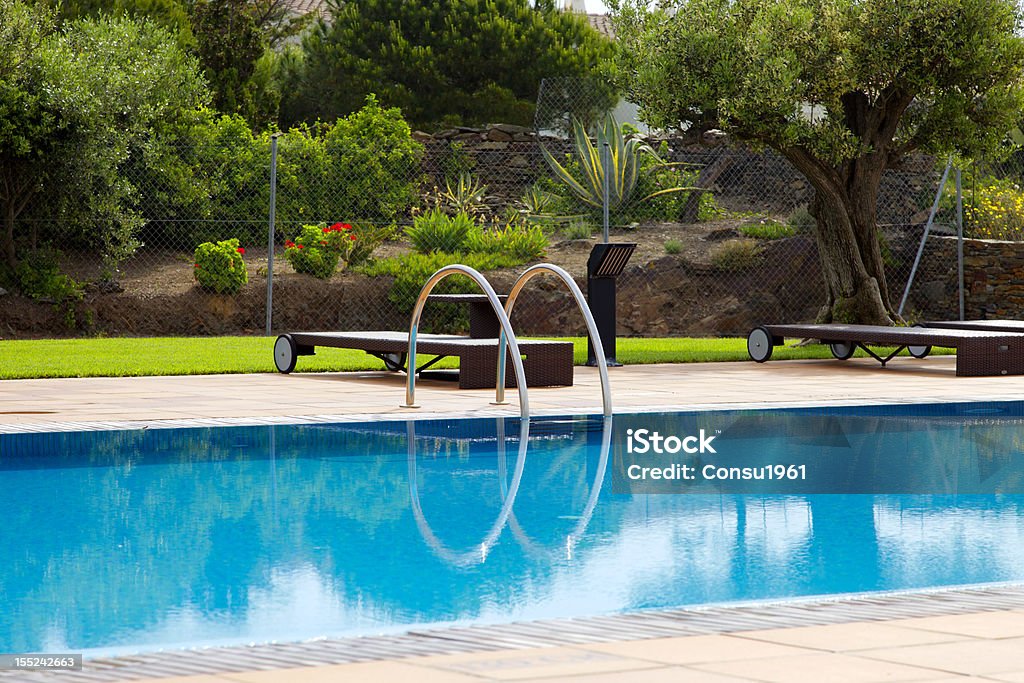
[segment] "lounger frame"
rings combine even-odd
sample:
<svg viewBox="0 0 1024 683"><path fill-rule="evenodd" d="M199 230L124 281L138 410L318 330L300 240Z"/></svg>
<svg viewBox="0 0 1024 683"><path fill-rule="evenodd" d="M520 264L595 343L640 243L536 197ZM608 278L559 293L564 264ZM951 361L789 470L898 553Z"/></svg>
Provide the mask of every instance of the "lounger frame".
<svg viewBox="0 0 1024 683"><path fill-rule="evenodd" d="M418 374L444 357L455 356L459 358L459 387L463 389L494 388L496 383L498 338L474 338L452 335L420 334L417 338L417 353L438 356L414 369ZM364 332L295 332L283 336L290 337L295 344L297 355L314 355L316 346L359 349L380 358L388 369L394 371L409 371L404 365L408 347L408 334L404 332L384 331ZM572 342L531 340L521 340L518 345L522 354L527 386L571 386L573 382L573 346ZM506 387L516 387L515 373L507 373L505 383Z"/></svg>
<svg viewBox="0 0 1024 683"><path fill-rule="evenodd" d="M772 347L782 345L786 337L816 339L833 347L833 353L838 358L848 358L856 347L864 349L884 366L904 349L910 348L914 356L921 357L927 354L927 347L956 348L956 375L962 376L1024 375L1024 334L976 329L941 329L922 327L901 327L829 324L793 324L789 325L765 325L753 330L748 337L748 350L753 339L767 337ZM868 345L896 346L896 351L884 357L871 350ZM840 354L835 351L843 345L849 345L849 354ZM762 360L767 360L771 354L769 350Z"/></svg>
<svg viewBox="0 0 1024 683"><path fill-rule="evenodd" d="M921 323L922 327L937 329L954 329L1009 333L1024 333L1024 320L1015 320L997 319L995 320L937 321L929 321Z"/></svg>

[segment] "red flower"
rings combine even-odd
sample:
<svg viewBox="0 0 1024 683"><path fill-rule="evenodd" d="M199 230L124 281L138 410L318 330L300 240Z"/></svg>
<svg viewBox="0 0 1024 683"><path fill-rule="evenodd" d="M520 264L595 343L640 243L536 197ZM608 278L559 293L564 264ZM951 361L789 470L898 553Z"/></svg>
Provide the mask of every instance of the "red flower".
<svg viewBox="0 0 1024 683"><path fill-rule="evenodd" d="M321 241L320 243L321 245L326 246L327 244L327 242L325 241Z"/></svg>
<svg viewBox="0 0 1024 683"><path fill-rule="evenodd" d="M245 253L245 249L242 247L240 247L236 249L237 253L244 255Z"/></svg>
<svg viewBox="0 0 1024 683"><path fill-rule="evenodd" d="M350 235L349 238L351 240L355 240L357 239L356 235L352 234L354 235Z"/></svg>
<svg viewBox="0 0 1024 683"><path fill-rule="evenodd" d="M295 248L302 249L303 249L305 245L299 244L295 246L297 247Z"/></svg>
<svg viewBox="0 0 1024 683"><path fill-rule="evenodd" d="M352 228L353 227L349 224L346 223L341 225L342 229L347 230L351 230Z"/></svg>
<svg viewBox="0 0 1024 683"><path fill-rule="evenodd" d="M327 231L340 231L344 227L342 223L338 222L337 222L331 226L330 227Z"/></svg>
<svg viewBox="0 0 1024 683"><path fill-rule="evenodd" d="M195 269L199 269L200 267L201 266L197 263L193 265Z"/></svg>
<svg viewBox="0 0 1024 683"><path fill-rule="evenodd" d="M284 244L286 248L293 248L296 246L295 243L290 240L286 240Z"/></svg>

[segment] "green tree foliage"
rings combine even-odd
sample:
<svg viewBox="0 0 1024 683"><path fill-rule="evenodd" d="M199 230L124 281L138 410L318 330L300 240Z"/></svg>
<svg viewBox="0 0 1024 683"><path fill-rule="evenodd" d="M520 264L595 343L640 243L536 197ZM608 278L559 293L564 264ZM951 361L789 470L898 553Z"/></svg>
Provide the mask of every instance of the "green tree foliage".
<svg viewBox="0 0 1024 683"><path fill-rule="evenodd" d="M6 0L0 0L0 44L5 46L0 52L0 205L3 223L3 257L12 268L16 265L15 234L16 221L23 213L39 189L40 180L35 169L43 167L59 143L53 135L56 130L59 112L39 85L38 65L35 60L43 43L53 29L54 15L36 6L31 6Z"/></svg>
<svg viewBox="0 0 1024 683"><path fill-rule="evenodd" d="M170 31L176 36L183 47L192 47L193 43L189 16L188 3L180 0L52 0L52 4L57 8L61 21L69 22L81 19L94 19L103 16L127 16L138 19L149 20Z"/></svg>
<svg viewBox="0 0 1024 683"><path fill-rule="evenodd" d="M154 137L129 162L124 173L136 180L139 187L148 190L134 196L133 209L146 221L139 235L145 244L185 249L197 243L239 237L247 244L263 243L262 236L266 229L270 156L269 135L255 135L247 121L240 115L219 115L207 109L201 111L186 125L173 127Z"/></svg>
<svg viewBox="0 0 1024 683"><path fill-rule="evenodd" d="M804 174L817 192L810 208L818 223L817 237L827 288L827 302L819 317L821 321L887 323L897 318L890 302L875 217L881 174L913 151L973 155L996 146L1017 121L1024 101L1024 39L1020 37L1021 13L1012 0L680 0L671 14L648 10L646 1L623 5L616 11L616 34L621 45L617 59L617 75L650 123L664 128L722 128L738 139L774 148Z"/></svg>
<svg viewBox="0 0 1024 683"><path fill-rule="evenodd" d="M284 124L332 118L356 110L368 93L376 93L385 105L400 107L412 124L419 127L491 121L530 124L541 78L561 76L585 76L595 71L601 59L610 54L611 44L578 15L555 11L550 6L531 7L528 0L456 0L442 3L410 2L403 0L366 0L356 3L329 0L331 18L317 23L303 41L301 56L289 59L281 118Z"/></svg>
<svg viewBox="0 0 1024 683"><path fill-rule="evenodd" d="M181 248L194 243L238 237L250 245L266 239L271 133L255 133L240 115L218 116L204 110L189 126L179 126L148 145L134 162L130 175L151 191L137 197L136 210L147 222L141 233L145 242ZM345 222L387 226L417 202L423 147L412 138L411 131L396 108L384 109L371 96L362 109L332 124L295 127L278 137L277 215L280 225Z"/></svg>
<svg viewBox="0 0 1024 683"><path fill-rule="evenodd" d="M208 81L212 87L214 106L220 111L226 113L241 113L251 120L255 119L254 84L252 80L257 62L266 50L267 40L258 23L257 7L247 0L199 0L193 9L192 24L196 42L196 49Z"/></svg>
<svg viewBox="0 0 1024 683"><path fill-rule="evenodd" d="M54 33L51 15L35 6L12 0L0 0L0 27L12 39L0 62L0 213L3 217L3 254L10 266L16 263L19 244L33 247L42 240L99 248L112 265L134 251L141 216L131 207L136 189L121 171L124 164L161 129L182 125L208 97L195 60L184 53L171 34L149 22L107 18L72 22Z"/></svg>
<svg viewBox="0 0 1024 683"><path fill-rule="evenodd" d="M295 16L286 0L59 0L49 0L57 9L59 19L65 22L86 18L127 16L151 20L175 34L180 45L198 55L205 75L212 89L214 106L223 113L239 113L260 128L276 123L280 97L277 82L278 53L267 48L277 48L308 25L311 16Z"/></svg>
<svg viewBox="0 0 1024 683"><path fill-rule="evenodd" d="M271 48L280 48L286 40L298 34L307 27L313 18L313 14L299 15L295 14L288 0L251 0L255 19L257 24L264 34Z"/></svg>

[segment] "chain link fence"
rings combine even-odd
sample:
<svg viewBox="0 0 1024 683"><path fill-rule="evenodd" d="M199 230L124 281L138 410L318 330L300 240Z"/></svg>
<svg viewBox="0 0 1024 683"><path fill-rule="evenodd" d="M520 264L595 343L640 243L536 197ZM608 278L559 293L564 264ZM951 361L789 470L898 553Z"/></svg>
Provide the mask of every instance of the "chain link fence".
<svg viewBox="0 0 1024 683"><path fill-rule="evenodd" d="M29 243L59 247L59 269L86 286L80 302L35 301L11 290L0 298L0 336L6 338L68 336L84 334L141 335L265 334L301 330L403 330L424 280L441 265L460 261L485 272L500 294L530 262L549 261L566 268L585 287L587 256L602 232L606 206L601 170L616 168L606 202L611 238L639 245L618 283L618 333L629 336L737 336L766 321L812 321L824 300L813 222L806 208L813 192L806 180L778 155L735 146L711 133L700 140L648 135L624 123L630 110L593 86L554 81L543 85L534 129L498 124L479 129L459 128L430 135L371 125L339 124L257 137L226 121L204 142L175 143L144 150L123 164L129 217L64 225L42 202L25 221ZM909 275L943 168L932 158L920 157L885 175L877 211L891 294L897 304ZM538 280L519 298L513 323L523 335L584 334L583 321L560 284ZM945 318L957 315L948 249L930 245L907 304L910 315ZM1005 165L964 173L968 230L983 231L982 206L996 185L1019 178L1019 168ZM239 240L224 250L240 255L247 275L236 293L217 293L218 261L196 254L200 243ZM423 324L427 331L466 332L469 312L462 305L430 304ZM946 191L932 233L949 233L955 228L955 207ZM436 292L474 292L472 283L448 277ZM602 158L606 141L615 160ZM276 218L270 231L271 197Z"/></svg>

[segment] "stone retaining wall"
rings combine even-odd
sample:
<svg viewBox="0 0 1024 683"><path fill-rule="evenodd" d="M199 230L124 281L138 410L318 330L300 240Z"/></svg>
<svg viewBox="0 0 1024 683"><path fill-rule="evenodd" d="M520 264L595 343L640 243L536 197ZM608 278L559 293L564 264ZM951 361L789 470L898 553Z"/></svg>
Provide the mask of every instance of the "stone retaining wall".
<svg viewBox="0 0 1024 683"><path fill-rule="evenodd" d="M982 319L991 318L1024 319L1024 243L989 240L964 239L965 319ZM947 317L956 317L958 310L957 264L957 239L950 237L930 238L914 287L916 298L924 308L945 311Z"/></svg>
<svg viewBox="0 0 1024 683"><path fill-rule="evenodd" d="M573 150L571 140L539 135L533 129L505 124L491 124L484 128L461 127L430 135L418 132L413 135L426 147L424 170L441 186L453 160L453 144L464 161L471 165L474 176L488 187L487 194L496 205L517 201L531 184L550 173L541 150L541 144L557 157ZM693 165L695 171L720 165L712 186L719 204L733 211L752 211L785 215L810 201L812 189L802 175L780 156L770 151L759 152L725 143L723 138L706 134L702 145L684 137L651 137L646 140L657 150L667 145L666 161ZM904 225L921 224L926 220L939 177L934 158L919 154L905 162L900 169L887 171L880 190L878 220L881 225Z"/></svg>

